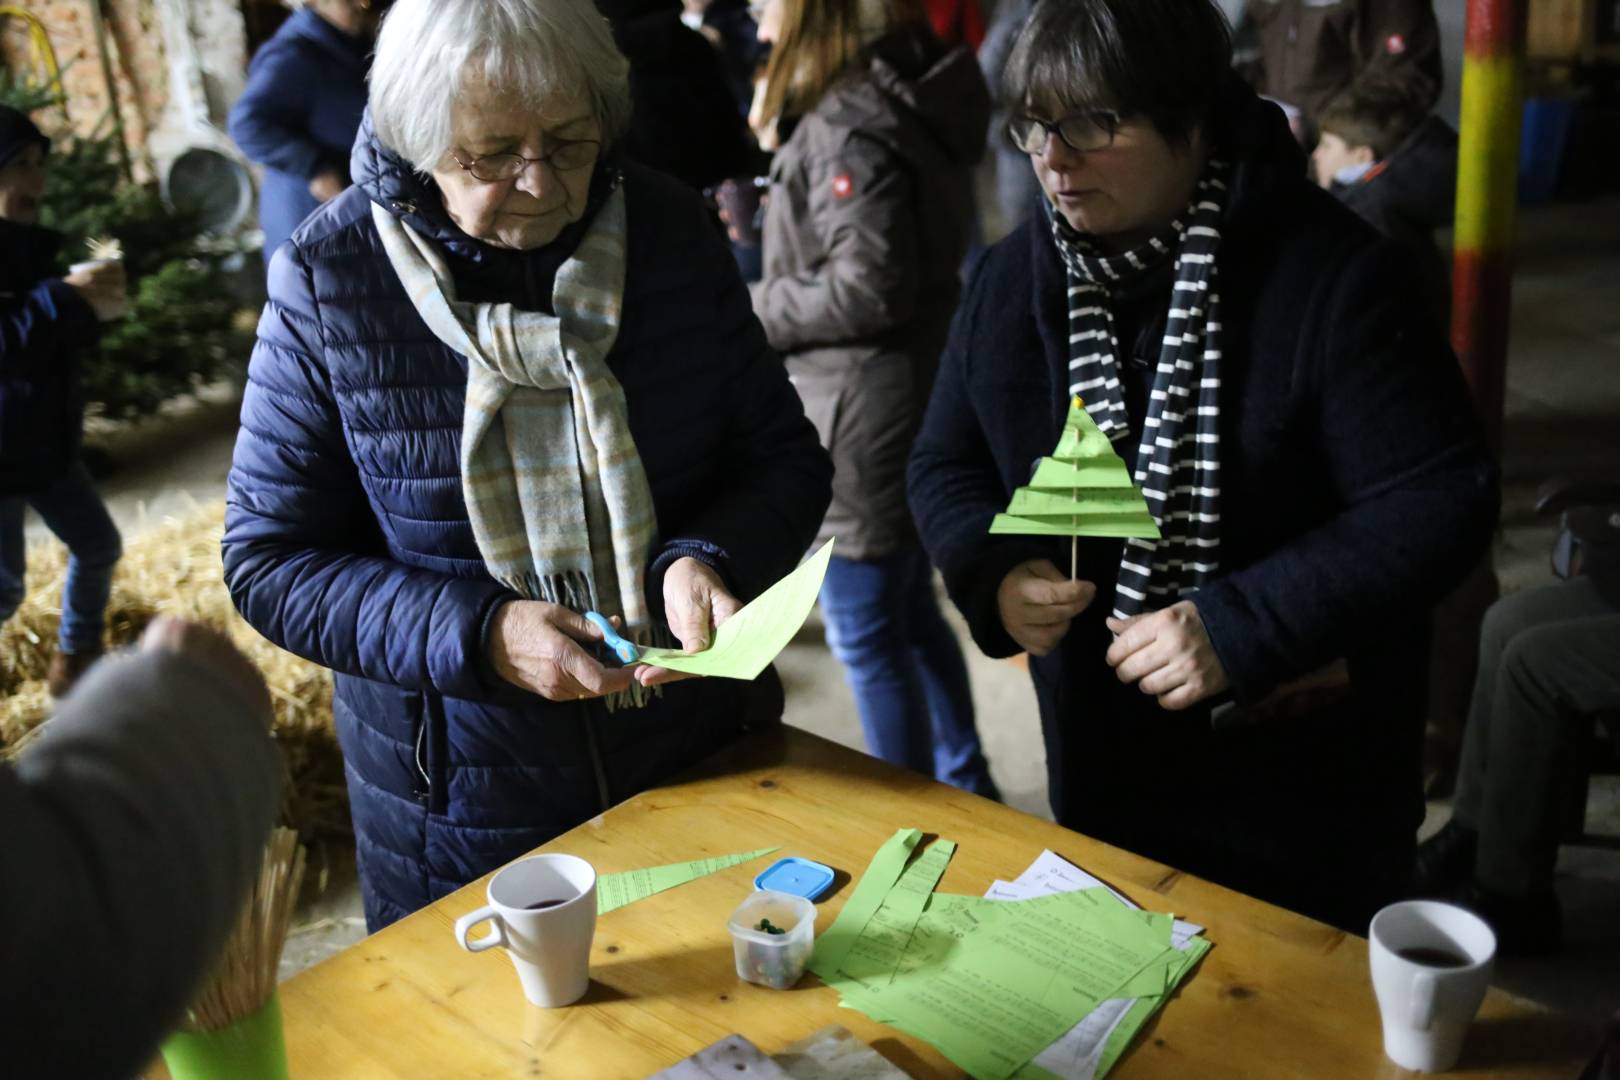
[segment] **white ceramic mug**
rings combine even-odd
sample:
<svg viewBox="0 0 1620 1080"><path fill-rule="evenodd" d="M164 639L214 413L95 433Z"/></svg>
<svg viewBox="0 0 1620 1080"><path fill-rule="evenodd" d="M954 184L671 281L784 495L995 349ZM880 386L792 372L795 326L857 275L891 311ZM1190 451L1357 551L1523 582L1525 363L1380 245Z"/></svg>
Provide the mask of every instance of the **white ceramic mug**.
<svg viewBox="0 0 1620 1080"><path fill-rule="evenodd" d="M589 863L573 855L542 854L520 859L496 873L487 887L488 904L456 920L454 930L458 944L474 953L498 946L503 946L517 971L527 1001L548 1008L570 1005L585 994L589 981L589 956L597 916L596 873ZM494 931L481 939L468 939L473 926L488 920Z"/></svg>
<svg viewBox="0 0 1620 1080"><path fill-rule="evenodd" d="M1369 929L1369 952L1372 980L1382 1019L1385 1052L1399 1067L1426 1072L1441 1072L1452 1068L1458 1059L1466 1030L1479 1008L1488 988L1496 946L1495 934L1481 918L1463 908L1435 901L1405 901L1385 907L1374 916Z"/></svg>

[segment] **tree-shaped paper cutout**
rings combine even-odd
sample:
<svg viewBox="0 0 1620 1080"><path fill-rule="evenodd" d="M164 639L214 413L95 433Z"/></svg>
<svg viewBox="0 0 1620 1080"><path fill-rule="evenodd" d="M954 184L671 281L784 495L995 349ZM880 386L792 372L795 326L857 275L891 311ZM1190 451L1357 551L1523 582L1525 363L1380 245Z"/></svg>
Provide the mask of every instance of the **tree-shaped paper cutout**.
<svg viewBox="0 0 1620 1080"><path fill-rule="evenodd" d="M1029 484L1015 490L1006 512L996 515L989 527L991 534L1105 537L1159 539L1161 535L1142 494L1133 482L1127 467L1084 408L1083 399L1074 396L1059 443L1050 456L1041 458Z"/></svg>

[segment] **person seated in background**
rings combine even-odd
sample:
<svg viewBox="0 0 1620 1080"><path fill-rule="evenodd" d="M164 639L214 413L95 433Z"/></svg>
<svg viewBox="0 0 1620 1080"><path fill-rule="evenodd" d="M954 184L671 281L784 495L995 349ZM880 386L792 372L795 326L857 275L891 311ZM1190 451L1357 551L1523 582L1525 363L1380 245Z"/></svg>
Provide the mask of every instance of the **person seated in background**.
<svg viewBox="0 0 1620 1080"><path fill-rule="evenodd" d="M771 198L764 217L764 275L751 288L755 311L836 463L832 502L819 539L838 538L819 597L829 646L846 671L869 751L878 758L982 795L996 796L977 730L968 676L960 645L938 608L930 567L904 499L906 463L959 294L958 270L971 233L973 168L982 155L990 101L981 73L967 49L948 49L931 30L919 0L768 0L760 19L760 36L773 50L751 117L762 144L776 148Z"/></svg>
<svg viewBox="0 0 1620 1080"><path fill-rule="evenodd" d="M1422 308L1409 259L1306 179L1305 159L1280 112L1232 74L1226 19L1206 0L1046 0L1037 4L1007 66L1006 100L1017 103L1008 135L1026 153L1048 199L1041 210L973 266L910 465L909 495L921 535L980 648L994 658L1027 651L1045 738L1051 806L1059 824L1361 934L1377 908L1406 894L1423 808L1420 767L1428 611L1488 544L1498 512L1497 473L1451 350ZM1160 541L1079 538L1077 574L1070 574L1070 540L987 533L992 520L1056 444L1075 394L1123 458L1164 535Z"/></svg>
<svg viewBox="0 0 1620 1080"><path fill-rule="evenodd" d="M0 1014L6 1023L8 1076L62 1078L132 1077L149 1061L212 966L259 871L264 845L278 810L282 765L270 734L270 698L259 672L222 635L201 626L161 617L150 625L136 650L104 659L87 674L33 743L0 770L0 815L9 833L0 848Z"/></svg>
<svg viewBox="0 0 1620 1080"><path fill-rule="evenodd" d="M1457 133L1448 123L1431 114L1396 84L1369 81L1360 83L1333 100L1319 116L1320 138L1311 158L1315 181L1383 234L1404 245L1421 263L1432 305L1444 321L1449 312L1449 269L1435 240L1435 231L1452 225L1456 183Z"/></svg>
<svg viewBox="0 0 1620 1080"><path fill-rule="evenodd" d="M265 168L259 199L260 222L264 235L262 254L266 262L307 215L349 187L348 156L365 106L367 61L381 4L368 0L286 0L296 10L256 52L249 66L246 86L229 113L228 134L249 159Z"/></svg>
<svg viewBox="0 0 1620 1080"><path fill-rule="evenodd" d="M1476 910L1492 924L1504 952L1540 952L1555 949L1561 937L1560 907L1553 887L1566 779L1581 763L1575 760L1597 715L1620 709L1620 503L1570 513L1571 528L1580 536L1583 566L1568 580L1525 590L1502 598L1489 609L1480 635L1480 663L1467 724L1451 821L1418 848L1416 885L1421 894L1450 897Z"/></svg>
<svg viewBox="0 0 1620 1080"><path fill-rule="evenodd" d="M1254 56L1239 69L1258 92L1283 106L1297 138L1308 147L1315 144L1315 125L1323 109L1340 94L1374 80L1394 84L1425 113L1439 98L1443 79L1439 30L1432 0L1249 0L1244 13L1258 46Z"/></svg>
<svg viewBox="0 0 1620 1080"><path fill-rule="evenodd" d="M103 634L114 569L122 552L121 538L82 459L83 400L80 388L79 356L100 338L100 323L121 316L127 301L126 277L120 260L98 260L62 276L55 266L63 235L38 224L47 173L48 140L23 112L0 105L0 623L11 617L26 599L26 512L30 505L69 550L56 651L46 677L51 694L60 698L103 652Z"/></svg>

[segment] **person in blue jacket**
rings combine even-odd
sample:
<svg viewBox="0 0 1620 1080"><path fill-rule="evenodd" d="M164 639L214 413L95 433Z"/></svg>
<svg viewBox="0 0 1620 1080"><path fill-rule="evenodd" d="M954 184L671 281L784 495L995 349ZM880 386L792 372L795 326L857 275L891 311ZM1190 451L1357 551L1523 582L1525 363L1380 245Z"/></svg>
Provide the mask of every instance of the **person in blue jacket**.
<svg viewBox="0 0 1620 1080"><path fill-rule="evenodd" d="M47 172L48 141L23 112L0 105L0 623L11 617L26 598L26 513L30 506L69 548L57 648L46 674L52 696L63 696L104 650L105 613L115 568L122 551L120 536L81 457L84 402L80 385L80 355L100 338L100 322L118 316L126 302L126 281L121 261L105 260L83 266L64 276L55 266L63 235L38 224Z"/></svg>
<svg viewBox="0 0 1620 1080"><path fill-rule="evenodd" d="M1062 825L1359 933L1377 907L1405 893L1424 810L1420 777L1428 612L1487 548L1498 508L1497 474L1449 347L1425 309L1412 261L1310 182L1283 114L1235 80L1225 19L1207 0L1049 0L1037 4L1008 64L1009 137L1032 158L1045 207L973 267L909 468L909 495L922 537L981 649L995 657L1027 651L1044 731L1053 814ZM987 533L1038 459L1051 453L1076 394L1125 460L1164 536L1158 541L1079 539L1077 574L1070 576L1070 540Z"/></svg>
<svg viewBox="0 0 1620 1080"><path fill-rule="evenodd" d="M604 662L587 609L614 617L632 638L701 649L719 623L798 564L830 500L831 465L756 320L727 248L696 191L615 155L629 112L627 66L589 0L400 0L381 23L368 113L353 149L355 186L311 216L273 256L227 495L224 576L241 614L272 641L335 671L334 713L345 760L368 926L386 925L781 716L782 689L773 672L751 682L675 678L664 669Z"/></svg>
<svg viewBox="0 0 1620 1080"><path fill-rule="evenodd" d="M258 201L266 261L306 216L349 186L348 158L366 102L367 57L376 23L372 0L289 0L297 9L253 56L244 91L229 113L228 132L246 156L265 169Z"/></svg>

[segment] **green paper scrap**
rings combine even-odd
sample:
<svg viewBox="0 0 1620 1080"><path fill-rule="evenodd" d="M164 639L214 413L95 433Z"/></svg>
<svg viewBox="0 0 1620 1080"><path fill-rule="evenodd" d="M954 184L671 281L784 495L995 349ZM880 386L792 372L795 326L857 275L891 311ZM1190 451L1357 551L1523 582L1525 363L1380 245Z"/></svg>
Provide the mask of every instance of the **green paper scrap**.
<svg viewBox="0 0 1620 1080"><path fill-rule="evenodd" d="M1100 1003L1115 996L1155 963L1162 963L1169 944L1168 921L1155 926L1099 889L1010 903L966 899L939 904L917 923L916 938L934 961L924 966L903 968L887 986L864 981L844 987L846 1004L927 1041L978 1080L1006 1080Z"/></svg>
<svg viewBox="0 0 1620 1080"><path fill-rule="evenodd" d="M904 871L910 856L922 838L922 832L916 829L900 829L879 847L850 897L831 926L817 939L809 968L826 982L832 983L845 957Z"/></svg>
<svg viewBox="0 0 1620 1080"><path fill-rule="evenodd" d="M598 914L603 914L652 895L719 871L779 851L778 846L747 852L601 875L597 879Z"/></svg>
<svg viewBox="0 0 1620 1080"><path fill-rule="evenodd" d="M640 662L690 674L751 680L757 677L783 650L806 621L815 603L831 557L834 540L828 540L816 553L729 618L716 631L712 643L702 652L689 653L676 649L647 648L640 650Z"/></svg>
<svg viewBox="0 0 1620 1080"><path fill-rule="evenodd" d="M1080 397L1073 397L1058 444L1050 456L1041 459L1030 484L1015 490L1006 512L994 516L988 531L993 534L1159 538L1160 532L1139 489L1133 484L1125 464L1088 414Z"/></svg>

